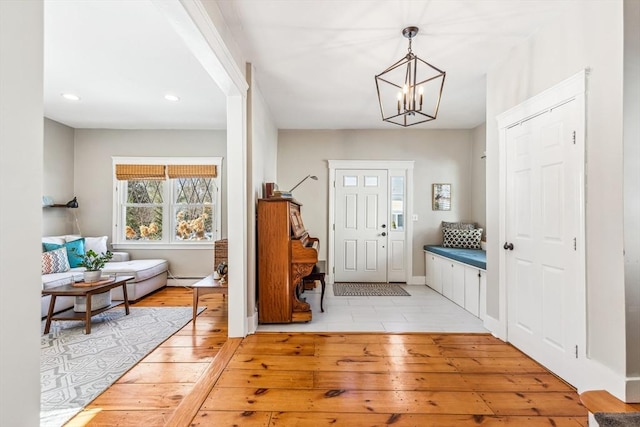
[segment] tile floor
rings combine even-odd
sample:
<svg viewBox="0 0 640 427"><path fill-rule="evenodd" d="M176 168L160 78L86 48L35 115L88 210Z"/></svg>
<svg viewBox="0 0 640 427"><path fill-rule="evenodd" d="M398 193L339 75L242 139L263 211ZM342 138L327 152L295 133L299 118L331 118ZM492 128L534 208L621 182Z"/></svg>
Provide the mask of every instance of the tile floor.
<svg viewBox="0 0 640 427"><path fill-rule="evenodd" d="M283 324L260 324L257 331L286 332L483 332L487 332L481 320L425 285L402 285L412 296L376 297L334 297L332 284L327 284L324 301L325 313L320 312L320 285L313 290L305 291L302 295L311 306L313 319L307 323Z"/></svg>

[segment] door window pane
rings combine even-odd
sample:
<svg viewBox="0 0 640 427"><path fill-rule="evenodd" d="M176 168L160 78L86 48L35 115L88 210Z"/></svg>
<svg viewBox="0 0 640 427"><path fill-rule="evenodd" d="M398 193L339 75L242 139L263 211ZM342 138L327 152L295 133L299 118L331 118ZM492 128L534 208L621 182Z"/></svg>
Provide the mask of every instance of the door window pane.
<svg viewBox="0 0 640 427"><path fill-rule="evenodd" d="M343 179L343 186L346 187L354 187L358 185L358 181L357 176L344 176Z"/></svg>
<svg viewBox="0 0 640 427"><path fill-rule="evenodd" d="M364 181L364 186L367 187L378 187L378 177L376 176L365 176Z"/></svg>

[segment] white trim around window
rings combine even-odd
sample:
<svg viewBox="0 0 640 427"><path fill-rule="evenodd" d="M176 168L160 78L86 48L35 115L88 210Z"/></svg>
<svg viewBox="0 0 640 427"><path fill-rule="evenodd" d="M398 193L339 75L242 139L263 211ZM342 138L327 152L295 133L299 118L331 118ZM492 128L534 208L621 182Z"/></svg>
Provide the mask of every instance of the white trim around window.
<svg viewBox="0 0 640 427"><path fill-rule="evenodd" d="M115 250L146 249L190 249L212 249L215 241L221 238L221 189L222 157L112 157L113 202L112 223L112 245ZM214 210L213 239L205 242L197 241L172 241L166 237L161 241L136 241L126 240L124 233L119 232L125 223L124 211L125 212L123 195L126 189L126 181L118 181L115 174L116 164L182 165L186 164L195 165L215 165L217 169L217 176L213 178L216 191ZM167 179L167 184L164 189L164 208L168 214L173 212L173 180ZM169 222L163 224L163 228L169 226Z"/></svg>

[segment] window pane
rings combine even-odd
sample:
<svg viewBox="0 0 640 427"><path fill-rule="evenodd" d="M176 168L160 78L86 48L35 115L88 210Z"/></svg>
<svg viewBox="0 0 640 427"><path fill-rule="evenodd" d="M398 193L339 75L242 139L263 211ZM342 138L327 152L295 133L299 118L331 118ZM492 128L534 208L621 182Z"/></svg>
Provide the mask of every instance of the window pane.
<svg viewBox="0 0 640 427"><path fill-rule="evenodd" d="M212 207L208 206L180 206L175 209L176 226L175 235L176 240L196 240L209 241L213 240L213 222Z"/></svg>
<svg viewBox="0 0 640 427"><path fill-rule="evenodd" d="M126 240L162 240L162 207L134 207L130 206L126 208L126 223L125 234Z"/></svg>
<svg viewBox="0 0 640 427"><path fill-rule="evenodd" d="M377 187L378 185L378 177L376 176L365 176L364 181L364 186L367 187Z"/></svg>
<svg viewBox="0 0 640 427"><path fill-rule="evenodd" d="M152 204L163 203L163 185L164 181L160 180L129 180L127 183L127 203L144 204L154 203Z"/></svg>
<svg viewBox="0 0 640 427"><path fill-rule="evenodd" d="M182 204L203 204L212 203L214 199L213 196L214 190L213 179L209 178L180 178L175 180L176 182L175 188L176 192L175 202Z"/></svg>
<svg viewBox="0 0 640 427"><path fill-rule="evenodd" d="M343 179L343 186L346 187L358 186L358 181L357 176L344 176Z"/></svg>

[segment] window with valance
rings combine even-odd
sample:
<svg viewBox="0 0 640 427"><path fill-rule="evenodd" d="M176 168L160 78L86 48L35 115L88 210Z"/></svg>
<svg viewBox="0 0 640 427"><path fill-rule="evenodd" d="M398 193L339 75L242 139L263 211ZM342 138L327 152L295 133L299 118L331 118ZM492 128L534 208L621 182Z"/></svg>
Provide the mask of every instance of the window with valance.
<svg viewBox="0 0 640 427"><path fill-rule="evenodd" d="M199 243L212 243L219 238L220 209L219 205L220 195L218 170L221 164L221 158L114 158L114 170L116 211L114 217L114 236L113 240L115 244L150 245L173 244L191 245Z"/></svg>

